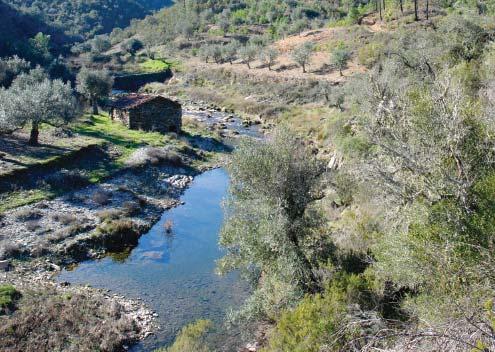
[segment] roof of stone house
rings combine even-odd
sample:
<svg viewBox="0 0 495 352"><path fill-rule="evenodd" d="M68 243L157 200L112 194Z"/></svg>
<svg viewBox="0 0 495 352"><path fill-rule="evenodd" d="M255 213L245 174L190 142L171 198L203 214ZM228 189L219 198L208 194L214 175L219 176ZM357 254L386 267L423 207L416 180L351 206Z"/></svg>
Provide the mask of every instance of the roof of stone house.
<svg viewBox="0 0 495 352"><path fill-rule="evenodd" d="M109 103L110 107L118 109L133 109L138 107L146 103L156 100L163 100L161 101L175 104L179 108L181 104L175 101L159 95L141 94L135 93L125 95L113 100Z"/></svg>

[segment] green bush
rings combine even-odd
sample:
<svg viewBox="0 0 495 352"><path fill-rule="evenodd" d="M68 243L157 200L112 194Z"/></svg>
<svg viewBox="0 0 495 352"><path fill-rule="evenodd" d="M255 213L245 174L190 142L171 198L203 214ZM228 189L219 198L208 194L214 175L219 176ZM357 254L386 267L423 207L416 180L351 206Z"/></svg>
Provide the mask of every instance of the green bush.
<svg viewBox="0 0 495 352"><path fill-rule="evenodd" d="M362 303L366 305L371 305L372 299L368 282L364 275L351 275L343 274L337 276L327 287L323 294L308 295L292 310L287 311L282 314L274 330L270 336L268 346L261 352L280 352L284 351L299 352L341 351L347 341L360 332L357 326L351 329L346 326L349 321L349 305Z"/></svg>
<svg viewBox="0 0 495 352"><path fill-rule="evenodd" d="M14 309L15 303L15 301L19 299L21 295L20 294L15 288L14 286L7 284L3 284L5 285L0 285L0 315L8 312Z"/></svg>
<svg viewBox="0 0 495 352"><path fill-rule="evenodd" d="M373 67L379 60L381 56L383 48L381 44L375 43L371 43L361 46L358 50L358 61L360 65L363 65L369 68Z"/></svg>
<svg viewBox="0 0 495 352"><path fill-rule="evenodd" d="M167 348L157 350L154 352L207 352L211 351L208 347L205 341L205 337L207 333L212 327L212 322L208 320L199 320L195 322L184 327L176 338L174 344Z"/></svg>

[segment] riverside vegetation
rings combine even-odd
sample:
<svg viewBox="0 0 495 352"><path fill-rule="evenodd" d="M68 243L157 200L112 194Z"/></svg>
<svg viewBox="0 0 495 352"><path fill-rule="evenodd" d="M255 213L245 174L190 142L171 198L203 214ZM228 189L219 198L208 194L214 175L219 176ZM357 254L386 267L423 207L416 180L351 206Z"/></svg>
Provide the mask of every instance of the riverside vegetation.
<svg viewBox="0 0 495 352"><path fill-rule="evenodd" d="M166 84L149 84L143 91L172 95L185 102L208 101L242 113L247 125L256 119L269 136L262 140L243 139L229 157L230 191L225 203L225 222L219 238L226 255L217 263L219 274L237 270L252 286L252 294L243 305L228 314L224 328L241 325L251 341L245 350L269 352L386 351L490 351L495 349L494 270L493 248L495 173L494 97L495 67L494 27L495 5L494 1L277 1L184 1L122 28L74 45L70 62L86 66L79 75L79 91L98 104L105 100L109 89L94 90L95 95L80 87L88 72L101 69L120 70L138 66L153 67L157 59L175 69L175 77ZM20 96L26 77L35 77L61 104L57 112L37 117L27 111L16 116L15 99L0 99L0 124L8 132L36 121L58 125L60 118L78 115L70 100L57 98L70 93L70 86L59 80L61 70L50 70L43 76L26 61L18 57L2 60L4 88L0 96ZM214 351L205 338L213 323L202 319L183 328L166 352ZM1 286L0 299L6 319L23 317L32 310L30 294L17 287ZM95 125L71 123L79 133L109 141L121 152L113 161L126 160L136 145L97 127L102 117L94 116ZM114 310L97 313L121 327ZM98 350L112 350L107 336L99 336ZM104 87L110 78L104 71L92 76ZM187 154L192 146L177 140L177 151ZM42 35L28 43L35 48L45 42ZM127 326L117 330L127 339L133 338ZM71 349L70 343L56 347Z"/></svg>

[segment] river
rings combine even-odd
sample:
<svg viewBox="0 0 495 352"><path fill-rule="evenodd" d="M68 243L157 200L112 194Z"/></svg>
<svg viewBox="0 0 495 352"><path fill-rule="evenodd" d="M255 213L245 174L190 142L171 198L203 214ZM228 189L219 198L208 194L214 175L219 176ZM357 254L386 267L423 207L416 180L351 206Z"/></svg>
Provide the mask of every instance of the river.
<svg viewBox="0 0 495 352"><path fill-rule="evenodd" d="M176 208L164 212L160 220L149 231L141 237L137 246L129 253L125 255L109 256L102 259L83 262L72 270L64 270L59 276L58 280L78 284L87 285L108 290L112 293L135 299L140 299L158 314L157 321L160 327L155 334L132 347L132 351L152 351L157 348L169 345L183 326L198 319L211 319L217 328L208 336L210 343L220 351L230 351L241 342L239 331L233 330L228 331L222 326L227 310L238 308L248 295L248 286L234 273L221 277L215 274L215 263L222 255L222 250L218 244L218 237L223 221L222 201L228 193L229 177L224 169L214 169L197 176L181 198L184 203ZM242 125L237 121L231 121L236 131L242 130ZM220 113L205 119L210 121L224 118ZM172 231L167 233L165 224L171 224ZM253 131L246 130L239 133L254 135Z"/></svg>

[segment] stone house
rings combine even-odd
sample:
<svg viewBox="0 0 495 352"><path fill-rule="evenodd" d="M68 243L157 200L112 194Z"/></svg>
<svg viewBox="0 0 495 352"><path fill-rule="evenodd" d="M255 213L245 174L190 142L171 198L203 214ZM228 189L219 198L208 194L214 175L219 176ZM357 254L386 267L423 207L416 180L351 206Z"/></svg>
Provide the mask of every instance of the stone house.
<svg viewBox="0 0 495 352"><path fill-rule="evenodd" d="M112 120L119 120L130 129L137 130L152 131L156 131L164 133L169 132L180 132L182 125L182 110L181 105L177 102L159 95L139 94L128 94L113 100L110 104L110 116Z"/></svg>

